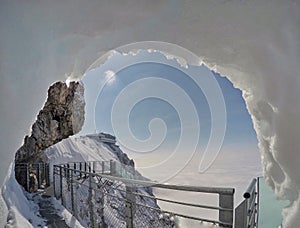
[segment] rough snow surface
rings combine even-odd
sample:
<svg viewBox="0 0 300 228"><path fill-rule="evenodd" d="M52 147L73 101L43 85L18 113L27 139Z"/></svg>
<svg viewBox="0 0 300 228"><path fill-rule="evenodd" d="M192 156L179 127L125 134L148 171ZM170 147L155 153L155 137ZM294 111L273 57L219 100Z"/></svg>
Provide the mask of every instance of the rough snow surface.
<svg viewBox="0 0 300 228"><path fill-rule="evenodd" d="M2 189L2 194L8 209L8 214L6 227L20 227L25 228L34 227L38 227L38 225L45 225L44 220L37 216L38 209L37 205L27 199L22 188L18 183L15 178L13 163L10 167L7 178L4 185Z"/></svg>

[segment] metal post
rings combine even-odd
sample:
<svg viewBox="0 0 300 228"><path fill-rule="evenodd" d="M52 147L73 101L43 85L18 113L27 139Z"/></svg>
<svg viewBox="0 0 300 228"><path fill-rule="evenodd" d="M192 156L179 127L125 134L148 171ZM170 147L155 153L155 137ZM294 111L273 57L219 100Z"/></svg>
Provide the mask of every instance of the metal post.
<svg viewBox="0 0 300 228"><path fill-rule="evenodd" d="M89 204L90 220L90 227L94 227L94 220L93 207L92 200L93 196L92 192L93 194L92 189L92 176L90 173L89 178L89 194L88 198Z"/></svg>
<svg viewBox="0 0 300 228"><path fill-rule="evenodd" d="M50 172L51 168L50 164L48 162L47 169L47 174L48 186L50 186L50 182L51 182L50 178L51 176ZM52 168L53 170L53 166L52 164Z"/></svg>
<svg viewBox="0 0 300 228"><path fill-rule="evenodd" d="M80 161L79 165L80 167L80 171L82 171L82 163ZM80 180L82 177L82 172L80 172Z"/></svg>
<svg viewBox="0 0 300 228"><path fill-rule="evenodd" d="M116 175L117 174L116 171L116 162L112 160L110 160L110 174L112 175Z"/></svg>
<svg viewBox="0 0 300 228"><path fill-rule="evenodd" d="M37 172L37 176L38 184L37 188L40 189L41 181L41 175L40 168L40 164L39 162L36 166Z"/></svg>
<svg viewBox="0 0 300 228"><path fill-rule="evenodd" d="M133 186L129 185L126 185L126 206L125 211L126 227L129 228L133 228L134 226L133 222L134 218L135 208L135 195L132 194L132 193L134 190Z"/></svg>
<svg viewBox="0 0 300 228"><path fill-rule="evenodd" d="M219 210L219 220L222 224L223 222L222 226L227 227L232 227L233 223L233 209L234 205L233 203L234 199L233 198L233 194L219 194L219 207L223 208L224 209L230 209L228 210Z"/></svg>
<svg viewBox="0 0 300 228"><path fill-rule="evenodd" d="M67 177L69 180L70 174L70 166L68 162L67 167Z"/></svg>
<svg viewBox="0 0 300 228"><path fill-rule="evenodd" d="M73 183L73 173L71 170L70 181L70 185L71 191L70 189L71 197L71 204L73 215L75 214L74 199Z"/></svg>
<svg viewBox="0 0 300 228"><path fill-rule="evenodd" d="M96 169L95 161L92 162L93 166L93 173L97 172L95 171Z"/></svg>
<svg viewBox="0 0 300 228"><path fill-rule="evenodd" d="M28 180L30 180L29 167L28 162L26 165L26 181L27 191L29 192L30 185L30 181Z"/></svg>
<svg viewBox="0 0 300 228"><path fill-rule="evenodd" d="M105 170L105 164L103 160L102 162L102 174L104 174Z"/></svg>
<svg viewBox="0 0 300 228"><path fill-rule="evenodd" d="M66 164L63 165L64 169L64 173L66 179L67 178L66 165Z"/></svg>
<svg viewBox="0 0 300 228"><path fill-rule="evenodd" d="M57 199L58 198L56 192L56 185L55 183L56 179L55 181L56 177L55 179L56 174L55 169L57 167L53 167L53 183L54 197Z"/></svg>
<svg viewBox="0 0 300 228"><path fill-rule="evenodd" d="M43 176L42 179L42 183L44 183L45 181L45 186L46 188L46 179L45 168L45 164L47 163L42 163L42 167L43 173L42 171Z"/></svg>
<svg viewBox="0 0 300 228"><path fill-rule="evenodd" d="M257 226L258 228L259 218L259 205L260 207L259 203L260 197L259 198L260 190L260 182L259 184L260 181L258 176L257 178L257 211L256 216Z"/></svg>
<svg viewBox="0 0 300 228"><path fill-rule="evenodd" d="M49 186L48 185L47 182L48 184L47 177L47 166L46 168L47 163L43 163L43 175L44 173L43 178L43 182L45 183L45 187Z"/></svg>
<svg viewBox="0 0 300 228"><path fill-rule="evenodd" d="M63 189L62 176L62 168L63 167L59 166L59 170L60 184L60 192L61 204L64 205L63 198L63 191L62 187Z"/></svg>

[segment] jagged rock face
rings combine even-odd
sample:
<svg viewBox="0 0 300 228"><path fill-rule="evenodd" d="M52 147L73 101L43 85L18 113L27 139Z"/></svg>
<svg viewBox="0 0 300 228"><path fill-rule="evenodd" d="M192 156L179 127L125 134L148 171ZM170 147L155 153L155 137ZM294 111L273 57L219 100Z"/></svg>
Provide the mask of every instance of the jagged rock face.
<svg viewBox="0 0 300 228"><path fill-rule="evenodd" d="M41 162L43 151L50 146L66 138L79 132L83 126L84 120L84 108L85 104L84 99L84 86L79 82L71 82L68 87L67 84L63 82L57 82L51 86L48 91L48 98L43 108L39 113L35 122L32 127L32 132L30 136L25 136L24 143L20 149L16 152L15 159L15 163L30 163ZM17 171L16 169L16 178L19 182Z"/></svg>

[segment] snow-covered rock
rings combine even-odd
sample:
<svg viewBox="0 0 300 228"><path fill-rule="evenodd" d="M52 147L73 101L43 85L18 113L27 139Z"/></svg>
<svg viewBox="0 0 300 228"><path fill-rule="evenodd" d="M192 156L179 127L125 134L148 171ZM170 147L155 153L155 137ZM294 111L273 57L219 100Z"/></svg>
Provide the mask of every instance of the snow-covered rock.
<svg viewBox="0 0 300 228"><path fill-rule="evenodd" d="M31 136L26 136L22 147L17 152L15 158L16 163L37 161L41 152L50 146L66 138L79 132L84 122L84 108L85 104L84 99L84 90L83 85L79 82L71 82L68 87L67 84L63 82L56 82L49 88L47 101L42 109L38 114L36 122L33 124L32 129Z"/></svg>
<svg viewBox="0 0 300 228"><path fill-rule="evenodd" d="M83 126L84 120L84 108L85 104L84 97L84 88L81 82L72 82L68 85L63 82L56 82L49 88L47 101L42 109L39 113L35 122L32 127L31 135L24 138L24 143L15 154L15 163L33 163L40 162L44 150L50 146L66 138L79 132ZM22 174L23 170L17 169L15 170L16 180L23 186L27 185Z"/></svg>

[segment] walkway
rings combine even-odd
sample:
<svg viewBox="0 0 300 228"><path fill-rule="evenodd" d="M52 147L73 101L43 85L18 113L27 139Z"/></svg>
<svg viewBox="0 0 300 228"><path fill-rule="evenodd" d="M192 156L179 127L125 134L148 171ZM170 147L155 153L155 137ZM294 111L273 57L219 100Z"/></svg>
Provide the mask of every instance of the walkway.
<svg viewBox="0 0 300 228"><path fill-rule="evenodd" d="M57 211L51 201L52 196L42 195L41 195L39 199L38 203L40 210L39 210L41 217L47 220L46 225L49 228L68 228L69 226L65 223L64 219L60 217L57 213Z"/></svg>
<svg viewBox="0 0 300 228"><path fill-rule="evenodd" d="M58 215L58 212L52 202L53 192L53 186L50 186L39 193L41 194L36 194L36 201L39 207L39 212L42 218L46 220L46 226L49 228L67 228L69 227L65 222L63 218Z"/></svg>

